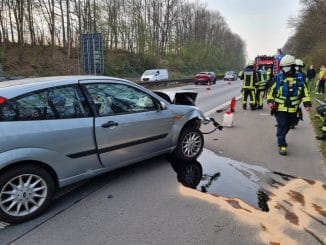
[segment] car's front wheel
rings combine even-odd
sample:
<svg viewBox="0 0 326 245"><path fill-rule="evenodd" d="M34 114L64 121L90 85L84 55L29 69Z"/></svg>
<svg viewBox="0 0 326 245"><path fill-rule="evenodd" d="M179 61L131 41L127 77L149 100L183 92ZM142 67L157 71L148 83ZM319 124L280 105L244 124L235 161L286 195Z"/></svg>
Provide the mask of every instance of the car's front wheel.
<svg viewBox="0 0 326 245"><path fill-rule="evenodd" d="M2 173L2 177L0 181L0 220L9 223L22 223L35 217L45 210L50 203L55 189L55 185L52 176L44 169L38 166L30 164L16 167Z"/></svg>
<svg viewBox="0 0 326 245"><path fill-rule="evenodd" d="M179 159L183 161L189 161L197 159L201 152L202 152L204 144L204 139L203 135L199 129L196 126L192 125L191 126L187 126L181 133L179 139L178 144L174 152L175 156Z"/></svg>

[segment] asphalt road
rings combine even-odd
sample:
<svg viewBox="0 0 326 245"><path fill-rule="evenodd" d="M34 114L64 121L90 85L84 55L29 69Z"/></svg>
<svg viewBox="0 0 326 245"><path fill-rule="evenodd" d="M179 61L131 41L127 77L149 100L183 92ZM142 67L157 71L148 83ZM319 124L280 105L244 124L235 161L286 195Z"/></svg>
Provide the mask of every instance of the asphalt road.
<svg viewBox="0 0 326 245"><path fill-rule="evenodd" d="M325 211L326 202L322 184L317 186L320 181L325 181L324 168L325 163L318 151L317 143L313 141L312 130L306 117L289 142L293 147L288 158L279 158L276 153L273 123L267 116L269 111L239 112L235 116L235 126L205 137L206 149L199 160L203 167L202 180L196 189L207 189L210 194L184 187L178 182L182 179L164 156L139 163L129 167L103 175L65 189L53 203L46 213L38 218L20 225L7 226L0 230L0 244L158 244L266 244L266 240L271 244L325 244L326 240L324 229L326 220L314 210L308 209L308 204L298 207L313 217L310 228L307 224L307 217L303 218L297 213L300 226L303 222L307 231L303 233L299 225L292 227L287 217L294 213L287 212L279 218L272 210L268 213L257 210L261 205L261 196L257 197L257 189L266 189L266 193L271 193L269 198L274 199L281 195L276 191L288 193L294 190L303 195L306 204L311 203ZM198 106L205 112L212 111L217 106L229 101L232 97L240 94L241 82L237 81L229 85L221 80L209 90L204 86L186 86L182 88L198 91ZM282 179L278 181L272 171L276 171L314 180L315 185L305 186L300 182L295 186ZM297 206L293 198L281 196L282 200L287 201L288 205ZM295 141L300 136L311 145L307 145ZM308 195L305 191L320 194L319 199ZM222 114L211 114L218 120L222 121ZM227 186L224 190L214 189L218 186ZM292 189L282 191L290 184Z"/></svg>
<svg viewBox="0 0 326 245"><path fill-rule="evenodd" d="M222 80L218 80L215 84L210 86L210 90L206 85L189 85L177 88L169 89L170 90L177 90L181 89L186 90L190 90L194 91L198 93L196 104L203 112L208 112L220 105L230 101L233 97L237 97L242 93L240 92L242 85L242 80L233 81L229 84L228 82Z"/></svg>

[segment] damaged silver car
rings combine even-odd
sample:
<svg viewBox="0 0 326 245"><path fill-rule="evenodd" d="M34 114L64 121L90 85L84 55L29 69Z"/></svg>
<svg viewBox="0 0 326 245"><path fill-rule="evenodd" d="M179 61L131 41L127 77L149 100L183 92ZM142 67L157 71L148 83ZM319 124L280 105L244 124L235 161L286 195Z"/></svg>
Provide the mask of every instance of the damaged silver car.
<svg viewBox="0 0 326 245"><path fill-rule="evenodd" d="M75 182L143 160L163 154L173 154L179 159L188 161L196 159L203 149L204 141L203 135L199 129L200 125L208 122L201 111L196 107L192 106L196 98L195 94L184 96L177 95L172 101L167 97L163 98L155 93L129 81L117 78L101 76L63 76L59 77L44 77L0 82L0 220L10 223L19 223L34 218L48 207L54 194L57 189Z"/></svg>

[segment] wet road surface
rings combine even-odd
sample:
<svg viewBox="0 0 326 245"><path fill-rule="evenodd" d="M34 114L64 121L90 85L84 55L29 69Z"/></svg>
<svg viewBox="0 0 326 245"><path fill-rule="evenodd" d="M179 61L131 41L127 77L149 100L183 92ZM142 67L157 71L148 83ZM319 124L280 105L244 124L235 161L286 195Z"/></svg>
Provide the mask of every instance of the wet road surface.
<svg viewBox="0 0 326 245"><path fill-rule="evenodd" d="M249 224L253 224L261 227L261 239L269 244L301 244L295 237L287 235L285 229L291 229L303 232L312 238L316 244L326 244L326 184L319 181L297 178L293 176L277 172L272 172L265 168L240 162L227 158L218 156L210 150L204 149L197 161L187 162L180 162L172 158L168 158L173 168L176 172L178 181L188 188L181 189L182 194L194 196L215 203L231 212ZM189 187L196 190L197 191L190 191Z"/></svg>

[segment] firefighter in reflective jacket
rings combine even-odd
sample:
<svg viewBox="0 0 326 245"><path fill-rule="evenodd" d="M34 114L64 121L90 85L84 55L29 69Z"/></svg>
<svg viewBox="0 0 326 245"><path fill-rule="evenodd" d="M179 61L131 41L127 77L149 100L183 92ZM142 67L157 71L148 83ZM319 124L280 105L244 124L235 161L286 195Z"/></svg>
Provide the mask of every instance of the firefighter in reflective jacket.
<svg viewBox="0 0 326 245"><path fill-rule="evenodd" d="M255 71L254 70L254 62L255 61L252 60L248 61L247 66L244 70L242 74L241 79L243 79L242 94L242 99L243 109L246 110L247 106L247 101L248 95L250 98L250 104L251 110L254 110L256 107L255 93L255 89L257 81L257 75Z"/></svg>
<svg viewBox="0 0 326 245"><path fill-rule="evenodd" d="M297 110L301 102L303 102L303 105L308 112L311 107L311 101L309 91L305 83L301 84L298 80L296 73L295 66L295 58L290 55L286 55L281 59L280 66L283 71L275 76L274 82L271 88L268 93L267 100L268 106L275 112L277 123L277 138L279 149L279 155L287 155L287 150L286 135L290 129L290 126L296 121L297 115Z"/></svg>
<svg viewBox="0 0 326 245"><path fill-rule="evenodd" d="M296 59L295 58L296 79L297 77L298 85L302 87L306 82L306 75L302 70L303 67L304 69L304 62L300 59ZM302 108L299 105L297 112L297 119L295 123L289 128L293 129L298 125L299 121L300 120L304 121L303 120Z"/></svg>
<svg viewBox="0 0 326 245"><path fill-rule="evenodd" d="M323 124L321 130L321 134L320 136L316 136L316 139L324 141L326 141L326 104L322 105L321 105L316 108L316 110L319 115L323 120Z"/></svg>
<svg viewBox="0 0 326 245"><path fill-rule="evenodd" d="M258 82L256 84L256 101L257 105L256 109L263 109L263 100L266 87L267 81L267 71L266 71L264 66L260 66L258 72L257 71L258 80L257 78Z"/></svg>

